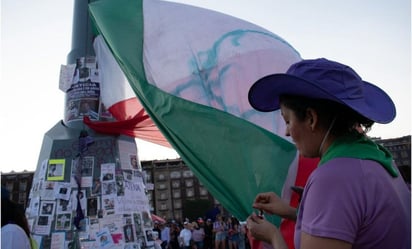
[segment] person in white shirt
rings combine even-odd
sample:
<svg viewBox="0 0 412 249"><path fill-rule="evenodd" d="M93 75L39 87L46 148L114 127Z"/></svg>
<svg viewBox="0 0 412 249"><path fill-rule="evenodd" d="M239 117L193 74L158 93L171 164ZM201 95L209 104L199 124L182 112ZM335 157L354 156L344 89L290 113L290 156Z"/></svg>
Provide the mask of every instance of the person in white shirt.
<svg viewBox="0 0 412 249"><path fill-rule="evenodd" d="M31 249L30 232L26 217L25 218L24 210L16 203L11 200L10 199L8 191L2 188L1 201L1 249Z"/></svg>
<svg viewBox="0 0 412 249"><path fill-rule="evenodd" d="M190 229L189 228L189 224L186 220L184 223L184 227L181 231L179 235L179 243L181 248L184 249L190 249L191 247L191 242L192 234Z"/></svg>
<svg viewBox="0 0 412 249"><path fill-rule="evenodd" d="M1 248L4 249L17 249L15 248L24 249L31 249L30 241L24 230L18 225L11 223L1 227Z"/></svg>

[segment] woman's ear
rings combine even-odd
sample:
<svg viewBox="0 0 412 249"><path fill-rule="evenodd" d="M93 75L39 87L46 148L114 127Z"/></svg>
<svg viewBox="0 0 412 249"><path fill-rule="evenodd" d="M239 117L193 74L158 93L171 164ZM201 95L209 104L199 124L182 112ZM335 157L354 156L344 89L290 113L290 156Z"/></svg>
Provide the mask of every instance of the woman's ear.
<svg viewBox="0 0 412 249"><path fill-rule="evenodd" d="M313 132L318 124L318 115L316 111L312 108L307 108L306 112L306 116L307 122L310 127L311 131Z"/></svg>

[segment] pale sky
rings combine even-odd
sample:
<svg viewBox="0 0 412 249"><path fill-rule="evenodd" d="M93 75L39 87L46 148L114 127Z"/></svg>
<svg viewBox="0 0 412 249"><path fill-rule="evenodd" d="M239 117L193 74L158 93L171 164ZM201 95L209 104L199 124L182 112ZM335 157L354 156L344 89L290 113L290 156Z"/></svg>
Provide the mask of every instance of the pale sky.
<svg viewBox="0 0 412 249"><path fill-rule="evenodd" d="M411 6L409 0L349 0L341 1L319 0L259 0L255 1L245 0L193 0L177 1L216 10L249 21L269 30L285 39L298 51L304 59L323 57L341 62L350 66L358 72L364 80L374 83L386 91L392 98L397 108L397 117L392 123L385 125L375 125L369 135L376 137L391 138L411 135ZM67 63L67 56L71 49L71 43L73 0L58 1L54 0L1 0L1 38L0 105L2 116L0 124L0 130L2 134L0 171L4 172L28 170L32 171L36 169L44 134L63 118L63 111L65 94L58 89L60 65ZM173 150L145 142L137 141L140 160L171 159L179 157Z"/></svg>

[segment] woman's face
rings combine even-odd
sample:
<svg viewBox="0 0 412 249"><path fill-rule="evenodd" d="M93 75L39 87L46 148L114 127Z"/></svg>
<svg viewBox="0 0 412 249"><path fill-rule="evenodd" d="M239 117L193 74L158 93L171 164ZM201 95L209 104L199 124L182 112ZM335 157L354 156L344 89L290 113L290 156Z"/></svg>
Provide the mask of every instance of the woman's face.
<svg viewBox="0 0 412 249"><path fill-rule="evenodd" d="M290 136L294 142L296 147L300 153L302 155L306 157L317 157L318 155L319 145L318 140L311 126L311 122L309 117L307 117L303 120L299 120L295 114L293 110L281 104L281 114L286 124L286 136Z"/></svg>

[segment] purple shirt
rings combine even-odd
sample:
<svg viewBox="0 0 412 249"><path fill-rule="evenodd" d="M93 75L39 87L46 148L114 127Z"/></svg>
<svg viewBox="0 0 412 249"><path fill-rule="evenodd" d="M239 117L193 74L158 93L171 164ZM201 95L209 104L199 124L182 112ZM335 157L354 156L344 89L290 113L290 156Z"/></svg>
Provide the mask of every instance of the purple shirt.
<svg viewBox="0 0 412 249"><path fill-rule="evenodd" d="M297 219L295 235L295 248L300 248L300 237L302 231L313 236L325 237L342 240L351 243L353 249L363 248L384 249L393 248L402 249L411 248L411 194L401 175L394 179L379 163L373 161L350 158L334 158L316 169L309 178L302 197Z"/></svg>
<svg viewBox="0 0 412 249"><path fill-rule="evenodd" d="M193 241L197 242L202 241L203 241L205 233L204 234L204 229L202 228L198 228L200 229L196 229L192 230L192 237Z"/></svg>

